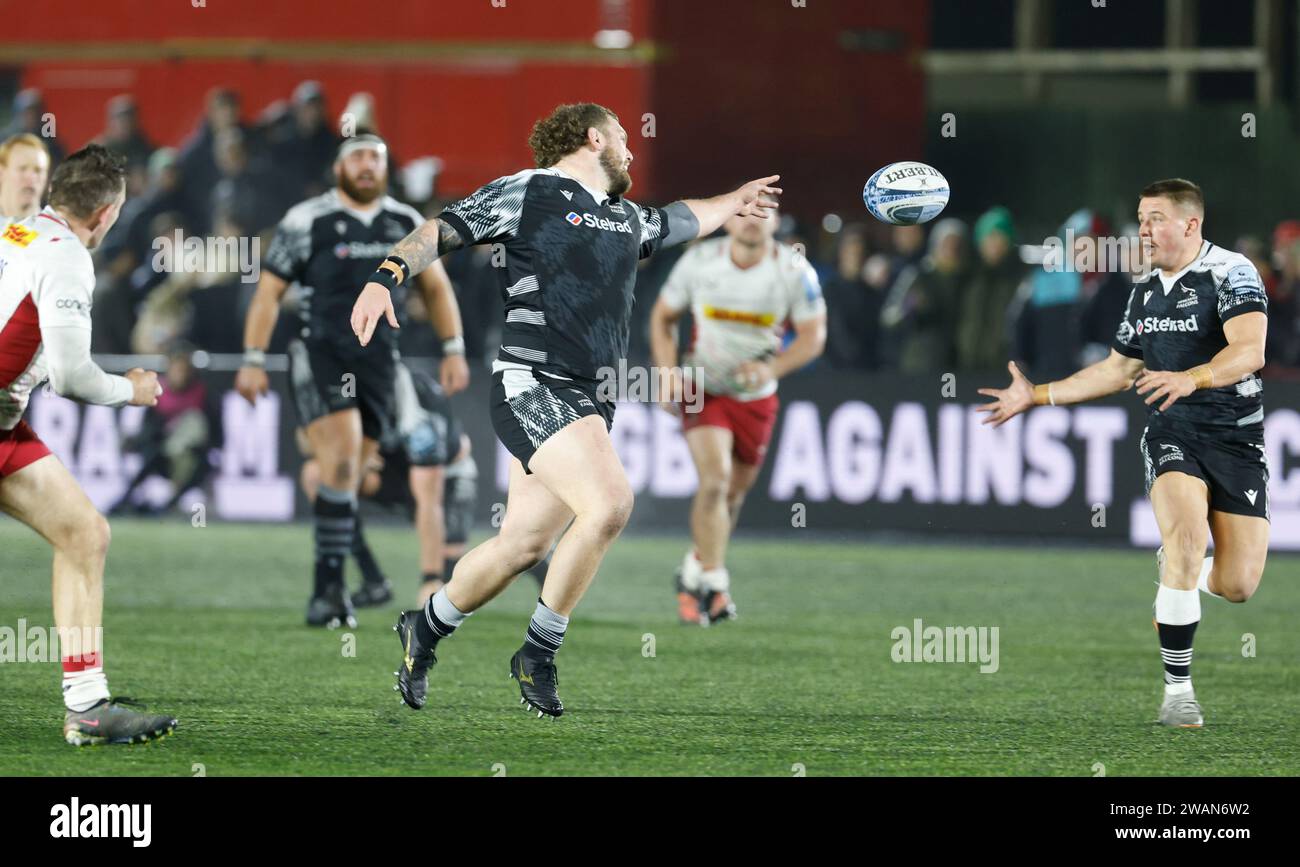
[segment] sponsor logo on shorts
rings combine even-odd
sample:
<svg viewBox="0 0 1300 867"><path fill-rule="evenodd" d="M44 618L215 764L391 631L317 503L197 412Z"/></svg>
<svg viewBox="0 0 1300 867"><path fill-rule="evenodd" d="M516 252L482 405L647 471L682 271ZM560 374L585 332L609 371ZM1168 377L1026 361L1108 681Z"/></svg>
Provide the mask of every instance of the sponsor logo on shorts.
<svg viewBox="0 0 1300 867"><path fill-rule="evenodd" d="M1255 505L1258 492L1257 490L1245 490L1245 495L1253 507Z"/></svg>

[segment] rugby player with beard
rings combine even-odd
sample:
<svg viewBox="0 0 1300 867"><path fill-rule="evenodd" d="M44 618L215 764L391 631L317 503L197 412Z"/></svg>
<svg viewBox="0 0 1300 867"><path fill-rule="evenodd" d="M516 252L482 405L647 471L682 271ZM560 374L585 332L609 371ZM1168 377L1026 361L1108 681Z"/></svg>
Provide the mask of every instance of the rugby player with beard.
<svg viewBox="0 0 1300 867"><path fill-rule="evenodd" d="M360 602L379 605L391 598L391 589L368 551L359 552L357 498L363 468L370 463L382 442L395 436L397 421L396 375L399 362L396 331L386 331L370 345L360 346L347 323L357 290L393 245L425 222L416 210L388 196L387 146L379 136L363 133L342 142L334 167L337 187L296 205L285 214L266 253L257 291L246 316L244 364L237 375L236 390L252 404L269 389L264 360L284 293L291 283L299 284L301 333L289 348L292 398L322 475L314 502L314 563L313 590L306 617L309 626L355 626L354 603L344 585L344 562L353 554L362 562L365 581ZM444 344L440 380L448 396L462 390L469 383L459 312L447 274L439 262L431 262L412 277L425 296L433 324ZM429 516L441 531L443 515Z"/></svg>

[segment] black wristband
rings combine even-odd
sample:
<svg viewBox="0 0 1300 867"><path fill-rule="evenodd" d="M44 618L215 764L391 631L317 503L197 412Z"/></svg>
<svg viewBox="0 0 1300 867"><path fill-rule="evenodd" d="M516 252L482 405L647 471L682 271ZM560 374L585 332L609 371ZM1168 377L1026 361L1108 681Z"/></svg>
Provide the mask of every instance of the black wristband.
<svg viewBox="0 0 1300 867"><path fill-rule="evenodd" d="M394 255L390 255L383 261L393 263L400 267L402 274L402 278L400 282L405 282L410 279L410 269L407 263L400 257Z"/></svg>
<svg viewBox="0 0 1300 867"><path fill-rule="evenodd" d="M398 285L397 277L391 270L384 268L379 268L369 277L369 282L381 284L391 292L395 290Z"/></svg>

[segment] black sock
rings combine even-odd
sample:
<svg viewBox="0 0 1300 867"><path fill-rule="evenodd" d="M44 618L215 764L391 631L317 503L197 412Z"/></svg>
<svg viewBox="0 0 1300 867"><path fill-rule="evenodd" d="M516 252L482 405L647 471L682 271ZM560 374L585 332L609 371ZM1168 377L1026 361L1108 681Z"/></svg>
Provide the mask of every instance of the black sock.
<svg viewBox="0 0 1300 867"><path fill-rule="evenodd" d="M1190 666L1192 658L1193 639L1198 623L1194 622L1186 625L1173 625L1162 623L1157 624L1162 656L1165 672L1165 681L1167 685L1190 683Z"/></svg>
<svg viewBox="0 0 1300 867"><path fill-rule="evenodd" d="M440 640L452 634L459 624L451 625L438 616L435 610L435 600L439 597L435 593L427 602L416 620L415 629L416 638L423 647L432 647ZM457 615L462 619L464 615ZM452 611L456 613L453 606Z"/></svg>
<svg viewBox="0 0 1300 867"><path fill-rule="evenodd" d="M462 558L458 556L456 557L447 557L444 561L444 568L442 573L448 581L453 576L455 567Z"/></svg>
<svg viewBox="0 0 1300 867"><path fill-rule="evenodd" d="M351 552L358 565L365 582L369 584L382 584L385 578L372 553L363 533L362 520L358 512L354 519L354 533Z"/></svg>
<svg viewBox="0 0 1300 867"><path fill-rule="evenodd" d="M343 572L345 560L352 548L355 524L356 500L350 493L333 489L322 485L318 490L314 505L315 589L315 596L322 596L329 587L343 584Z"/></svg>
<svg viewBox="0 0 1300 867"><path fill-rule="evenodd" d="M540 597L527 629L523 651L532 656L553 657L561 646L570 618L559 614L546 605Z"/></svg>
<svg viewBox="0 0 1300 867"><path fill-rule="evenodd" d="M431 572L426 572L422 574L422 583L427 583L436 581L439 582L444 582L443 573Z"/></svg>

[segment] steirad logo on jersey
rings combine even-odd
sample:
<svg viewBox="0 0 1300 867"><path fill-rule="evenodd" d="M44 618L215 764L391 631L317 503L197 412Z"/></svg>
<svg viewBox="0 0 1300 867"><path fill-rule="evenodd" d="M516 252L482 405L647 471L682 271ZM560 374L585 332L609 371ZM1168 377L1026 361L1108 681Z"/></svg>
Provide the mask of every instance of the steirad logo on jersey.
<svg viewBox="0 0 1300 867"><path fill-rule="evenodd" d="M1194 333L1199 331L1197 316L1195 314L1186 318L1162 317L1146 317L1137 321L1135 330L1138 335L1155 332L1185 332Z"/></svg>
<svg viewBox="0 0 1300 867"><path fill-rule="evenodd" d="M631 234L633 229L626 223L614 221L607 218L600 218L588 213L580 214L571 211L565 218L567 222L576 227L584 224L589 227L621 233Z"/></svg>

